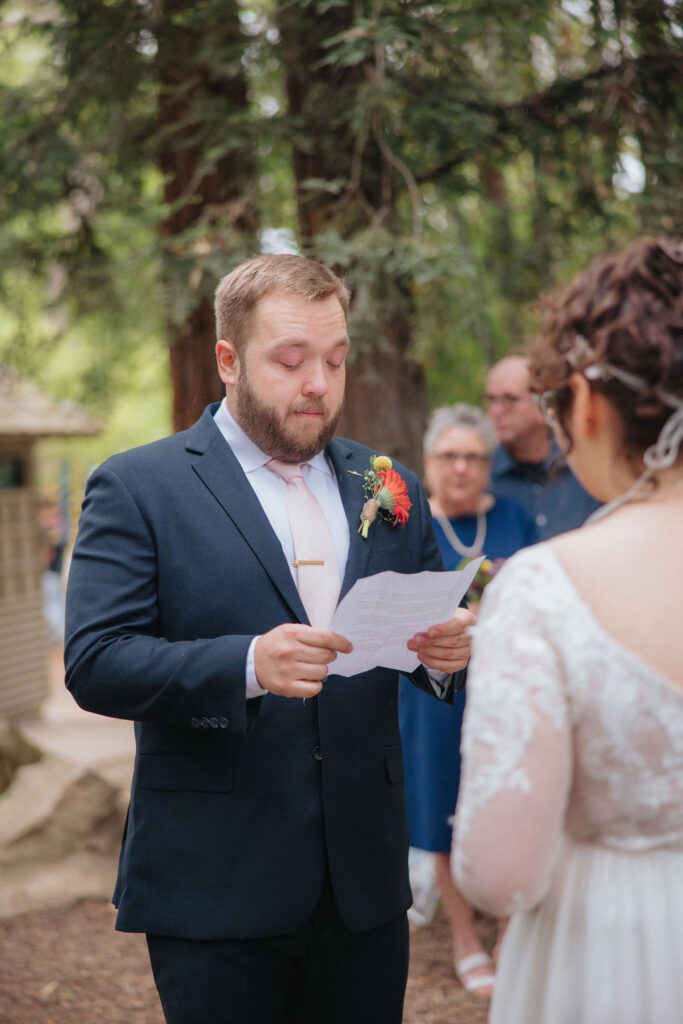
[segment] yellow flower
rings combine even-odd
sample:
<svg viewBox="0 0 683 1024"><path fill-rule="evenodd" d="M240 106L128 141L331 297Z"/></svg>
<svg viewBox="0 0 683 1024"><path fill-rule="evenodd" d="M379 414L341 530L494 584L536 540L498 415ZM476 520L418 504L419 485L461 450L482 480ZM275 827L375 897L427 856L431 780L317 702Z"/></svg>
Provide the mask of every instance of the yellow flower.
<svg viewBox="0 0 683 1024"><path fill-rule="evenodd" d="M376 456L373 460L373 467L376 472L383 472L392 468L392 460L386 456Z"/></svg>
<svg viewBox="0 0 683 1024"><path fill-rule="evenodd" d="M480 566L479 571L482 572L486 572L486 573L490 572L493 567L493 563L488 559L484 559Z"/></svg>

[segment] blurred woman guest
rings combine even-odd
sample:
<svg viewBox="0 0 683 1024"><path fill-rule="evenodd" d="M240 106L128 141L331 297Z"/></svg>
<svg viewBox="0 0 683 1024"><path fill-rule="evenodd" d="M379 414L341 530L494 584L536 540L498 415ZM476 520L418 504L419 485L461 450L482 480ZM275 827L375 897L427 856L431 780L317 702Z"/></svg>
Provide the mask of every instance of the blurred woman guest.
<svg viewBox="0 0 683 1024"><path fill-rule="evenodd" d="M464 776L457 810L453 867L457 882L476 905L496 915L513 912L502 952L490 1020L494 1024L680 1024L683 1007L683 714L683 642L680 629L683 588L683 245L641 238L622 253L596 262L547 306L541 336L531 360L532 385L575 474L595 497L606 503L584 527L514 556L502 569L484 594L468 681L468 708L464 730Z"/></svg>
<svg viewBox="0 0 683 1024"><path fill-rule="evenodd" d="M435 879L452 929L454 961L457 976L466 990L490 998L494 979L492 965L473 927L473 912L452 881L449 864L452 830L450 823L458 791L460 766L459 745L465 694L457 694L454 705L445 705L419 694L405 679L401 681L399 709L406 775L406 788L411 846L435 853ZM503 559L537 538L531 517L518 504L507 499L495 499L486 490L490 456L497 442L493 426L482 412L471 406L460 404L435 410L424 437L425 475L435 520L435 530L447 570L458 568L461 563L483 553L491 560Z"/></svg>

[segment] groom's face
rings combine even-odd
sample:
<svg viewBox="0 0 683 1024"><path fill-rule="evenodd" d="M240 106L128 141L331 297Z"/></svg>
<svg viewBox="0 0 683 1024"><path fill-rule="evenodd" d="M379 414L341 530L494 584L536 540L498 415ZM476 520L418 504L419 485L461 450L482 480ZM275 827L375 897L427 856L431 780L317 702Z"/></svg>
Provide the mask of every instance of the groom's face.
<svg viewBox="0 0 683 1024"><path fill-rule="evenodd" d="M345 381L345 360L349 345L344 312L335 295L312 301L275 291L262 299L254 311L247 339L239 354L229 340L219 342L217 348L219 372L226 385L227 401L232 415L251 439L270 456L284 461L303 462L322 450L332 437L342 409Z"/></svg>

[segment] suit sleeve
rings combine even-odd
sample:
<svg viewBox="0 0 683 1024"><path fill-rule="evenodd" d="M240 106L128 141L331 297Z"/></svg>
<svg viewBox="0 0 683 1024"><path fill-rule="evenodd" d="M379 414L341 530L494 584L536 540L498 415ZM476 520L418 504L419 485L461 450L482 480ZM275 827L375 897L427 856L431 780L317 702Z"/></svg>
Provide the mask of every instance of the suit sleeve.
<svg viewBox="0 0 683 1024"><path fill-rule="evenodd" d="M245 664L251 636L226 636L171 642L160 635L157 594L158 567L154 538L143 513L118 475L105 465L95 470L88 482L78 534L71 563L67 593L65 662L67 686L81 708L107 716L141 721L158 720L182 726L195 724L198 717L221 719L221 727L240 732L246 729Z"/></svg>
<svg viewBox="0 0 683 1024"><path fill-rule="evenodd" d="M467 669L451 674L432 670L420 665L408 677L414 685L425 692L447 703L452 703L457 692L465 687ZM420 538L422 557L421 571L444 571L444 565L433 528L431 512L421 486L418 485L418 499L416 510L420 517ZM461 606L467 607L464 597Z"/></svg>

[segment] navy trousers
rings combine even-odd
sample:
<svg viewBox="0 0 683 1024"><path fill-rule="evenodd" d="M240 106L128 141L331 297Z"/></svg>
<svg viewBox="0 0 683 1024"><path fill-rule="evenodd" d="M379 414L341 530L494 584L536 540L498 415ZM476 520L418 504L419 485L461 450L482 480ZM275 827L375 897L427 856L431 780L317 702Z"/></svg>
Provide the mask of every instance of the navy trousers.
<svg viewBox="0 0 683 1024"><path fill-rule="evenodd" d="M150 959L167 1024L379 1024L401 1024L409 958L409 934L406 914L367 932L350 932L338 915L330 883L326 880L316 912L306 925L294 933L282 937L242 940L196 940L153 935L147 936Z"/></svg>

